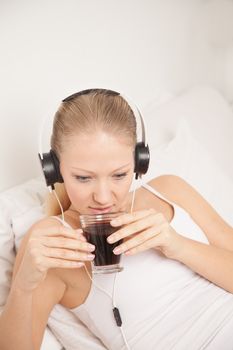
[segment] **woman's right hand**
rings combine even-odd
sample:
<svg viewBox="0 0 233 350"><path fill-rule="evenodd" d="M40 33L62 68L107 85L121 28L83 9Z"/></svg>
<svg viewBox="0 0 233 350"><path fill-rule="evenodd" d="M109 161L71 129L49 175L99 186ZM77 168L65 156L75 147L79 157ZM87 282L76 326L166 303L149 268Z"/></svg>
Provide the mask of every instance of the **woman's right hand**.
<svg viewBox="0 0 233 350"><path fill-rule="evenodd" d="M15 282L18 288L22 289L25 291L33 291L45 278L49 269L54 268L79 268L83 266L85 261L90 261L94 259L94 254L91 253L96 249L94 245L87 243L81 229L73 229L58 225L47 228L36 228L31 231L29 239L27 241L22 259L15 277Z"/></svg>

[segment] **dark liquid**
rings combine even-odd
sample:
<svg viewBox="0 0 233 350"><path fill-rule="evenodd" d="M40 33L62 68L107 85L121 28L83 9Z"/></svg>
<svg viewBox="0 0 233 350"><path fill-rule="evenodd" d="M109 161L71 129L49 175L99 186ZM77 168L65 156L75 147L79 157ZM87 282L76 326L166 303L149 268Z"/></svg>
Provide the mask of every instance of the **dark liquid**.
<svg viewBox="0 0 233 350"><path fill-rule="evenodd" d="M120 244L122 240L112 244L107 243L107 237L116 231L120 229L120 227L115 228L111 226L108 222L106 223L100 222L102 223L97 223L87 226L84 230L84 234L88 242L96 246L96 248L94 252L95 256L94 265L99 266L117 264L120 262L120 256L113 253L113 249Z"/></svg>

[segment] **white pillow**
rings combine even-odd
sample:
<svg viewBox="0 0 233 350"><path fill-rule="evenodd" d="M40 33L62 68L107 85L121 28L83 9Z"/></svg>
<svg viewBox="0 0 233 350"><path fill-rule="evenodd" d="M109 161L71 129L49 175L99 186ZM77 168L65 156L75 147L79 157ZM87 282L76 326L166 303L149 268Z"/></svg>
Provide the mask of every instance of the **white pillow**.
<svg viewBox="0 0 233 350"><path fill-rule="evenodd" d="M189 124L193 135L213 156L219 165L229 176L233 177L233 143L232 139L233 123L233 115L231 107L224 97L214 88L206 86L198 86L187 91L159 106L152 102L143 108L143 113L147 126L147 134L150 147L158 147L162 144L169 142L176 134L177 128L180 120L185 119Z"/></svg>
<svg viewBox="0 0 233 350"><path fill-rule="evenodd" d="M205 148L193 135L187 121L183 119L180 119L175 135L169 142L157 147L152 145L150 148L150 165L148 173L144 175L142 181L148 181L155 177L165 174L172 174L177 175L183 178L199 191L212 205L219 213L226 220L233 225L232 205L233 191L233 183L230 179L219 167L216 161ZM136 183L134 182L132 189L134 186L138 187L140 182Z"/></svg>

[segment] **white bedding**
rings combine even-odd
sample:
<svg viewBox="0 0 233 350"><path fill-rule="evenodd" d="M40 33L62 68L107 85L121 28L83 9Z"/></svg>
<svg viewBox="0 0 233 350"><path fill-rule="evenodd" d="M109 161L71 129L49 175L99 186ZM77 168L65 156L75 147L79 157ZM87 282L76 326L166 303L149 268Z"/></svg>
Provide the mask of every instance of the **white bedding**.
<svg viewBox="0 0 233 350"><path fill-rule="evenodd" d="M233 225L232 203L233 193L233 184L231 175L233 175L231 137L233 126L233 114L228 104L218 92L212 88L200 87L191 90L160 105L151 103L144 110L144 114L147 121L149 142L151 153L151 164L146 179L166 173L172 173L182 176L201 192L225 219ZM33 222L37 220L43 216L43 204L46 190L43 178L32 180L26 183L6 191L0 194L0 305L3 309L10 287L12 270L15 257L15 252L18 248L21 239ZM44 350L56 350L62 348L47 329L42 348ZM217 132L225 133L224 143L218 144Z"/></svg>

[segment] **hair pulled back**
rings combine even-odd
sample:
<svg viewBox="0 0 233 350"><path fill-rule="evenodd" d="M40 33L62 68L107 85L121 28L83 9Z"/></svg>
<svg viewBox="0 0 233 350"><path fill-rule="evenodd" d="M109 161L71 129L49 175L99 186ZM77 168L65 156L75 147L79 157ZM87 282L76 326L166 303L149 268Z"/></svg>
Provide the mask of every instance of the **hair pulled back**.
<svg viewBox="0 0 233 350"><path fill-rule="evenodd" d="M63 101L55 115L53 126L53 131L51 139L51 147L59 157L66 144L66 140L75 135L81 133L90 135L96 131L100 130L115 136L123 136L134 147L136 143L136 122L134 114L131 108L122 96L110 90L102 89L91 89L86 93L77 93L68 98Z"/></svg>
<svg viewBox="0 0 233 350"><path fill-rule="evenodd" d="M135 147L137 140L136 129L136 122L134 114L131 108L125 99L116 92L105 89L90 89L75 94L65 99L61 104L55 115L53 125L53 130L51 138L51 147L59 159L67 143L71 137L80 134L86 134L90 135L96 131L103 131L117 137L124 137L124 141ZM71 203L67 194L64 184L55 184L55 188L64 211L68 209ZM49 193L46 203L46 211L47 215L58 215L61 213L59 205L53 195Z"/></svg>

